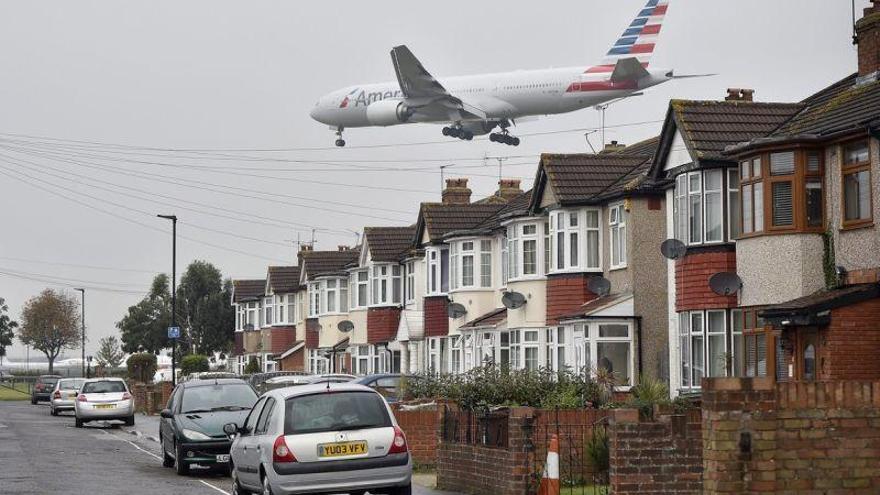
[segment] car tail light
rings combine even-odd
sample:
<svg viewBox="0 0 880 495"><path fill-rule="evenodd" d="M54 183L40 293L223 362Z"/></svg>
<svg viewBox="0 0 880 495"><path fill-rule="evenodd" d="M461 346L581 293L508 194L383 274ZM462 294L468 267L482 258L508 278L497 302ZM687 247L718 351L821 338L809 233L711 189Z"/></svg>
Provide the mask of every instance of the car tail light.
<svg viewBox="0 0 880 495"><path fill-rule="evenodd" d="M82 402L87 402L87 399L85 395L83 394L79 394L77 397L77 401Z"/></svg>
<svg viewBox="0 0 880 495"><path fill-rule="evenodd" d="M53 398L58 399L62 398L61 397L61 395L60 391L55 391L53 395Z"/></svg>
<svg viewBox="0 0 880 495"><path fill-rule="evenodd" d="M43 385L41 383L37 383L35 386L35 390L38 391L42 391L43 389Z"/></svg>
<svg viewBox="0 0 880 495"><path fill-rule="evenodd" d="M130 400L132 397L130 393L128 392L124 392L121 400Z"/></svg>
<svg viewBox="0 0 880 495"><path fill-rule="evenodd" d="M297 462L295 457L286 444L284 436L280 434L276 439L273 446L273 462Z"/></svg>
<svg viewBox="0 0 880 495"><path fill-rule="evenodd" d="M408 452L408 448L406 438L404 433L398 426L394 426L394 438L391 446L389 450L389 454L403 453Z"/></svg>

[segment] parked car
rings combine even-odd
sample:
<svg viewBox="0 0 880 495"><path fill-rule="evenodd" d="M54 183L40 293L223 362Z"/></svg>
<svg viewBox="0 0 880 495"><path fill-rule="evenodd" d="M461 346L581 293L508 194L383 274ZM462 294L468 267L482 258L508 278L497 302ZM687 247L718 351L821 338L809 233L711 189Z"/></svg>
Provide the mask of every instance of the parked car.
<svg viewBox="0 0 880 495"><path fill-rule="evenodd" d="M75 401L75 426L80 429L84 423L96 420L123 420L127 426L135 425L134 412L134 401L126 382L120 378L95 378L85 380Z"/></svg>
<svg viewBox="0 0 880 495"><path fill-rule="evenodd" d="M62 378L60 375L40 375L37 379L34 385L31 396L31 404L34 405L41 401L50 401L51 395L58 380Z"/></svg>
<svg viewBox="0 0 880 495"><path fill-rule="evenodd" d="M243 424L230 423L224 426L224 431L234 438L231 451L233 493L259 492L279 495L312 493L382 493L394 495L411 495L412 462L404 433L399 427L387 403L381 395L371 388L351 383L332 384L318 383L269 391L260 398Z"/></svg>
<svg viewBox="0 0 880 495"><path fill-rule="evenodd" d="M318 383L344 383L354 380L356 376L345 374L323 374L319 375L287 375L270 378L260 384L260 392L264 393L267 391L286 387L304 385Z"/></svg>
<svg viewBox="0 0 880 495"><path fill-rule="evenodd" d="M384 396L387 401L391 403L398 402L403 399L407 381L424 380L420 377L411 375L404 375L393 373L386 373L384 374L373 374L357 378L353 382L367 386L374 389Z"/></svg>
<svg viewBox="0 0 880 495"><path fill-rule="evenodd" d="M237 378L236 374L231 372L215 371L211 371L207 372L201 372L191 373L185 376L181 381L202 380L212 379L217 378Z"/></svg>
<svg viewBox="0 0 880 495"><path fill-rule="evenodd" d="M178 474L187 474L192 464L229 469L229 453L231 441L224 432L224 425L230 423L241 424L259 397L250 385L239 379L219 378L208 380L190 380L179 384L172 393L167 408L161 411L159 438L163 453L163 466L168 467L175 466Z"/></svg>
<svg viewBox="0 0 880 495"><path fill-rule="evenodd" d="M58 380L53 390L50 401L50 415L57 416L60 411L70 410L74 410L75 406L76 397L85 380L82 378L63 378Z"/></svg>

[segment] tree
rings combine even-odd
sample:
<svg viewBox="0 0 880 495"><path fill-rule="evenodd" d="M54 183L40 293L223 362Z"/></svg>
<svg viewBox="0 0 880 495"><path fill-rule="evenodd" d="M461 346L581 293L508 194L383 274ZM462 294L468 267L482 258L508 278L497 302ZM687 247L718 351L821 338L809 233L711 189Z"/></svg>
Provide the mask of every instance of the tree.
<svg viewBox="0 0 880 495"><path fill-rule="evenodd" d="M18 328L18 323L10 318L8 315L8 307L3 298L0 298L0 366L2 366L3 359L6 355L6 348L12 345L14 336L14 329Z"/></svg>
<svg viewBox="0 0 880 495"><path fill-rule="evenodd" d="M181 278L178 294L179 322L191 342L193 351L202 354L212 354L216 351L227 351L231 344L234 321L234 312L230 304L231 281L223 282L220 270L210 263L198 260L189 265Z"/></svg>
<svg viewBox="0 0 880 495"><path fill-rule="evenodd" d="M44 353L48 360L50 374L54 371L54 361L63 349L72 349L77 347L80 335L78 325L79 319L78 300L70 294L50 289L46 289L39 295L28 300L23 308L21 329L18 336L20 341Z"/></svg>
<svg viewBox="0 0 880 495"><path fill-rule="evenodd" d="M152 383L157 369L157 359L155 355L150 353L137 353L130 356L127 361L128 377L134 381L142 383Z"/></svg>
<svg viewBox="0 0 880 495"><path fill-rule="evenodd" d="M208 356L193 354L184 357L181 361L180 368L182 377L193 373L210 371Z"/></svg>
<svg viewBox="0 0 880 495"><path fill-rule="evenodd" d="M245 367L244 372L246 374L254 374L262 372L261 365L259 359L255 356L251 356L249 361Z"/></svg>
<svg viewBox="0 0 880 495"><path fill-rule="evenodd" d="M141 352L149 352L155 354L168 347L167 329L171 321L170 291L169 277L163 273L155 277L152 283L150 293L136 305L129 307L127 313L115 326L120 330L123 351L130 353Z"/></svg>
<svg viewBox="0 0 880 495"><path fill-rule="evenodd" d="M114 336L107 336L99 340L99 349L96 354L97 361L100 366L112 368L118 368L123 362L125 355L120 346L118 339Z"/></svg>

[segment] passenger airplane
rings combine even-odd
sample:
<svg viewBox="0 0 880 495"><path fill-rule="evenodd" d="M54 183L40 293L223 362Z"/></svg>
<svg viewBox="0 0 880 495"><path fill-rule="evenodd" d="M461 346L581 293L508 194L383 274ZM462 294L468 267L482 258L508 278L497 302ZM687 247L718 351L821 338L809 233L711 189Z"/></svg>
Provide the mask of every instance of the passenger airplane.
<svg viewBox="0 0 880 495"><path fill-rule="evenodd" d="M516 146L520 139L509 134L508 129L518 118L565 113L634 95L640 91L676 78L671 70L648 68L668 6L669 0L650 0L611 48L600 65L511 72L435 79L405 45L392 48L391 56L397 77L397 82L352 86L322 96L310 113L311 117L336 131L336 146L345 146L342 134L345 128L384 126L412 123L444 123L443 135L468 140L499 128L501 132L490 134L490 141Z"/></svg>

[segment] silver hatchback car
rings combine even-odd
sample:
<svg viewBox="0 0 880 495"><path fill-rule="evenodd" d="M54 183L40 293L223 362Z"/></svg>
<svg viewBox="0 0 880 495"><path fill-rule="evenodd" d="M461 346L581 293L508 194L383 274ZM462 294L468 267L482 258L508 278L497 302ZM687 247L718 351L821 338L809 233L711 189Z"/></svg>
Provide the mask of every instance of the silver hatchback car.
<svg viewBox="0 0 880 495"><path fill-rule="evenodd" d="M84 378L63 378L57 382L50 398L50 415L57 416L60 411L70 410L74 410L76 398L78 392L85 380Z"/></svg>
<svg viewBox="0 0 880 495"><path fill-rule="evenodd" d="M316 493L333 493L411 495L412 462L404 432L400 429L385 399L373 389L362 385L322 383L272 390L264 394L255 405L243 425L226 424L223 431L235 437L230 450L234 493L256 492L277 495Z"/></svg>
<svg viewBox="0 0 880 495"><path fill-rule="evenodd" d="M125 381L119 378L96 378L86 380L82 386L75 402L75 426L79 428L86 422L94 420L123 420L127 426L134 426L134 401Z"/></svg>

